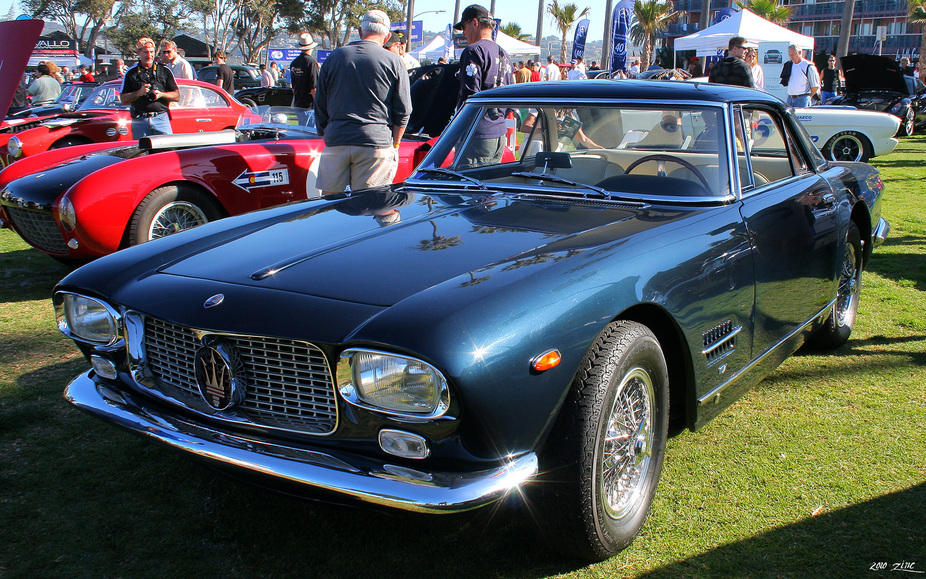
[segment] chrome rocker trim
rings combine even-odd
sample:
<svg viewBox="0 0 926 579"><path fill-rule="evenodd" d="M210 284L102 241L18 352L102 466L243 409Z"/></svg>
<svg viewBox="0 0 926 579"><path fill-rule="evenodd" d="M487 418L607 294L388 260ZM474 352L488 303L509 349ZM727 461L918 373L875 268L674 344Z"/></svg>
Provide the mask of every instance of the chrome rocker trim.
<svg viewBox="0 0 926 579"><path fill-rule="evenodd" d="M873 247L877 247L883 244L890 232L890 223L883 218L880 218L873 235Z"/></svg>
<svg viewBox="0 0 926 579"><path fill-rule="evenodd" d="M395 465L383 464L377 468L364 470L324 453L270 444L234 436L167 415L154 408L147 407L137 399L96 382L90 370L75 378L66 388L64 394L67 401L85 412L172 448L180 450L209 461L304 485L310 488L333 492L365 502L414 512L449 513L473 509L500 500L539 473L537 454L531 453L513 459L505 465L484 471L460 473L429 473Z"/></svg>

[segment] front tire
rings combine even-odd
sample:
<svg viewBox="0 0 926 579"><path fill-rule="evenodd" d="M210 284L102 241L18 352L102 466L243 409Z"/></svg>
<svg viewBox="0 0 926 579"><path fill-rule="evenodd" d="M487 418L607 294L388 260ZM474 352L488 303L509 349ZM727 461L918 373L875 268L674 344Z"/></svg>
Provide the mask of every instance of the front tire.
<svg viewBox="0 0 926 579"><path fill-rule="evenodd" d="M873 154L872 146L864 135L853 131L846 131L834 135L827 143L824 148L824 153L827 158L834 161L844 161L867 162Z"/></svg>
<svg viewBox="0 0 926 579"><path fill-rule="evenodd" d="M194 227L220 218L224 216L214 201L204 193L182 186L165 186L154 190L145 197L136 209L130 222L128 240L129 245L135 245Z"/></svg>
<svg viewBox="0 0 926 579"><path fill-rule="evenodd" d="M827 350L838 348L847 342L854 327L860 298L862 266L862 248L859 231L854 224L850 224L845 241L839 281L834 304L823 326L815 331L811 336L808 342L811 347Z"/></svg>
<svg viewBox="0 0 926 579"><path fill-rule="evenodd" d="M914 134L915 124L915 114L912 107L908 107L902 119L901 125L898 131L898 136L911 136Z"/></svg>
<svg viewBox="0 0 926 579"><path fill-rule="evenodd" d="M668 420L668 377L666 361L657 339L649 329L635 322L619 321L609 325L586 355L544 454L549 477L540 484L545 535L551 547L582 559L602 560L612 556L628 546L640 531L650 508L661 471L665 452Z"/></svg>

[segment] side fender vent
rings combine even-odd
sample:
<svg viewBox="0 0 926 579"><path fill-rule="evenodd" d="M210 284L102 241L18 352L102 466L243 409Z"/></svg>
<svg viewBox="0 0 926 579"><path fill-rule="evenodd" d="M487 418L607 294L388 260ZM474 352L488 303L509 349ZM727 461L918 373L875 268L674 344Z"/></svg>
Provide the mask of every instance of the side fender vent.
<svg viewBox="0 0 926 579"><path fill-rule="evenodd" d="M703 346L702 354L704 355L709 366L728 355L736 349L736 335L742 330L742 326L734 326L732 321L728 320L702 334Z"/></svg>

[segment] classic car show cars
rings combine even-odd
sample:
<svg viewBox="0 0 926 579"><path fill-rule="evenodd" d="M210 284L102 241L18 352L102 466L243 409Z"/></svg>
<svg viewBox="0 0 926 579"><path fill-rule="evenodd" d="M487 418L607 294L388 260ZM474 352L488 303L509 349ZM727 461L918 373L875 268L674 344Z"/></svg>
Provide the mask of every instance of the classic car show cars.
<svg viewBox="0 0 926 579"><path fill-rule="evenodd" d="M89 143L127 141L132 140L129 107L119 101L120 81L111 81L101 85L73 112L55 116L49 120L38 119L17 126L14 134L0 134L0 159L7 163L51 149ZM174 133L185 133L233 129L242 117L251 114L248 108L236 101L219 87L198 81L179 80L180 100L170 104L170 122Z"/></svg>
<svg viewBox="0 0 926 579"><path fill-rule="evenodd" d="M35 248L63 261L79 262L230 215L318 196L315 180L319 157L325 143L315 133L313 112L287 107L264 109L263 116L245 115L236 130L150 137L116 146L96 144L72 147L25 158L0 172L0 222L7 224ZM429 147L430 137L410 135L400 145L398 180L406 178Z"/></svg>
<svg viewBox="0 0 926 579"><path fill-rule="evenodd" d="M660 478L669 432L702 427L805 343L835 348L849 340L858 312L862 271L890 228L881 216L882 184L877 170L865 164L827 161L816 149L795 117L778 99L757 91L708 83L587 81L512 85L476 94L465 105L405 182L274 207L214 222L116 252L72 272L56 286L53 299L59 329L74 341L92 367L69 383L64 395L73 406L104 420L245 479L296 494L431 513L471 510L505 498L526 501L554 548L587 559L605 559L629 545L643 526Z"/></svg>
<svg viewBox="0 0 926 579"><path fill-rule="evenodd" d="M826 158L837 161L855 161L866 162L872 157L891 153L896 148L898 141L895 137L901 124L900 119L890 114L875 111L859 110L849 106L818 106L809 108L795 108L795 115L807 131L812 141Z"/></svg>
<svg viewBox="0 0 926 579"><path fill-rule="evenodd" d="M926 95L917 91L916 79L903 75L895 61L885 56L870 54L853 54L841 58L841 68L845 77L845 93L830 100L828 104L852 106L861 110L878 111L891 114L901 120L898 135L909 136L913 134L916 127L926 123Z"/></svg>

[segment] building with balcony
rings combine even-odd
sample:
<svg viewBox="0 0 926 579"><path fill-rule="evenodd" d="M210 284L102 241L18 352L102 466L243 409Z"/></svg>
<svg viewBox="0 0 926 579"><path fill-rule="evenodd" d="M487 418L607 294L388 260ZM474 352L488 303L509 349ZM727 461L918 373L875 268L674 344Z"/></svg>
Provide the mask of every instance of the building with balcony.
<svg viewBox="0 0 926 579"><path fill-rule="evenodd" d="M856 0L849 38L848 53L879 53L896 58L904 55L918 58L921 38L921 25L908 23L908 0ZM835 53L837 49L843 9L845 2L828 0L778 0L792 10L790 20L785 26L794 31L815 38L816 52ZM675 10L684 10L688 14L682 21L668 27L665 36L670 39L691 34L699 30L698 21L704 4L703 0L678 0L674 2ZM731 7L732 0L711 0L710 6L712 22L716 12ZM879 25L886 28L886 40L879 46L875 39Z"/></svg>

